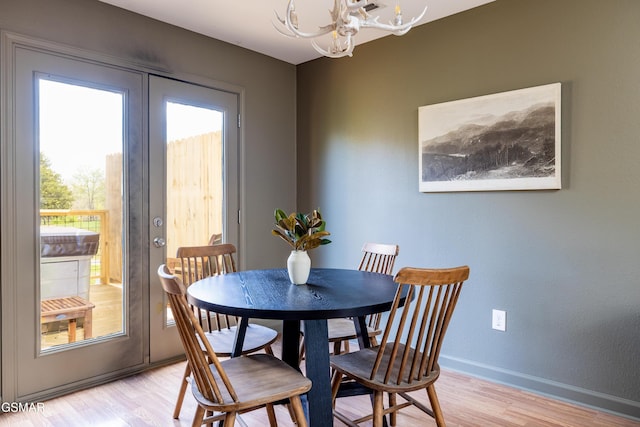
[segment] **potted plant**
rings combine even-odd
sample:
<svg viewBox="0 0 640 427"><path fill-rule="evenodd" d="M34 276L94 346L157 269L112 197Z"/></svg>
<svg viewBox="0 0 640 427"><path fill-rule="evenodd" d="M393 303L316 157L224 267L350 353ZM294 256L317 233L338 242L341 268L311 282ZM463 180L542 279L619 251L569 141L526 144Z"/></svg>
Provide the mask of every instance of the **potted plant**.
<svg viewBox="0 0 640 427"><path fill-rule="evenodd" d="M287 261L287 265L290 279L293 284L305 284L309 275L311 263L307 251L332 242L325 237L331 234L325 230L326 223L322 218L318 208L309 213L305 214L297 212L293 212L288 215L281 209L276 209L274 215L276 228L272 230L272 234L281 238L291 246L292 251Z"/></svg>

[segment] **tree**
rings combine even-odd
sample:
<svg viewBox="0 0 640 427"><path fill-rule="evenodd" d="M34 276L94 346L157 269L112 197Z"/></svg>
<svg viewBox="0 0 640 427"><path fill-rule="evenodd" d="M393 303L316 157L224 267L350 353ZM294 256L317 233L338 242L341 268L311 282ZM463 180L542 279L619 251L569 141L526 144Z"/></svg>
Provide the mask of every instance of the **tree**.
<svg viewBox="0 0 640 427"><path fill-rule="evenodd" d="M76 209L87 209L92 210L104 208L105 200L105 179L103 171L96 169L81 168L73 176L72 188L75 202L73 207Z"/></svg>
<svg viewBox="0 0 640 427"><path fill-rule="evenodd" d="M52 169L50 160L42 153L40 155L40 209L70 209L73 201L73 196L71 190L64 183L60 175Z"/></svg>

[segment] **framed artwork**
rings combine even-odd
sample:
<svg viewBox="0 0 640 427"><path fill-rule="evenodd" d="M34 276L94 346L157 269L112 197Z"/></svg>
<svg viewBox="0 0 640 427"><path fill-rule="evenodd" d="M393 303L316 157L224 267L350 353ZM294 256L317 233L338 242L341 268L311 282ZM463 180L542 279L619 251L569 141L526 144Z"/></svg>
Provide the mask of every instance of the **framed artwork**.
<svg viewBox="0 0 640 427"><path fill-rule="evenodd" d="M419 191L424 192L561 189L561 83L545 85L419 107Z"/></svg>

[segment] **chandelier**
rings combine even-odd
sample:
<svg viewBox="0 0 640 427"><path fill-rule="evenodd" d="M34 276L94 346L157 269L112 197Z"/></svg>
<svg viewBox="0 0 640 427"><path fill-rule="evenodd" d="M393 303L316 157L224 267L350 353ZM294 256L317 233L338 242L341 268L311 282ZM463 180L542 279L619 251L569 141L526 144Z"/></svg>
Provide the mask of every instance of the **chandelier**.
<svg viewBox="0 0 640 427"><path fill-rule="evenodd" d="M315 39L324 35L331 33L331 37L327 49L323 48L313 39L311 43L315 50L325 56L332 58L338 58L352 55L355 45L354 38L361 28L373 28L388 31L395 35L404 35L410 30L412 26L422 18L427 10L426 6L420 15L405 23L403 21L402 12L398 0L395 7L394 19L387 24L378 22L380 16L373 16L368 12L380 7L369 0L334 0L333 9L329 11L332 20L328 25L320 26L317 32L303 32L298 29L298 17L295 10L294 0L289 0L284 20L275 12L276 17L284 29L274 26L281 34L290 37Z"/></svg>

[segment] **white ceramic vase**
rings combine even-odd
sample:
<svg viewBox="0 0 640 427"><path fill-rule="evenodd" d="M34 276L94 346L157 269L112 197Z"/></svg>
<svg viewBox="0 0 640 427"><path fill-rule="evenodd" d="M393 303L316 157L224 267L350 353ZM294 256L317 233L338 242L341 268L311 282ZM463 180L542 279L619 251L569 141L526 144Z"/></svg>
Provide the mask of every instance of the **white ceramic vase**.
<svg viewBox="0 0 640 427"><path fill-rule="evenodd" d="M311 261L306 251L300 250L293 250L288 258L287 263L288 272L291 283L298 285L307 283L311 266Z"/></svg>

